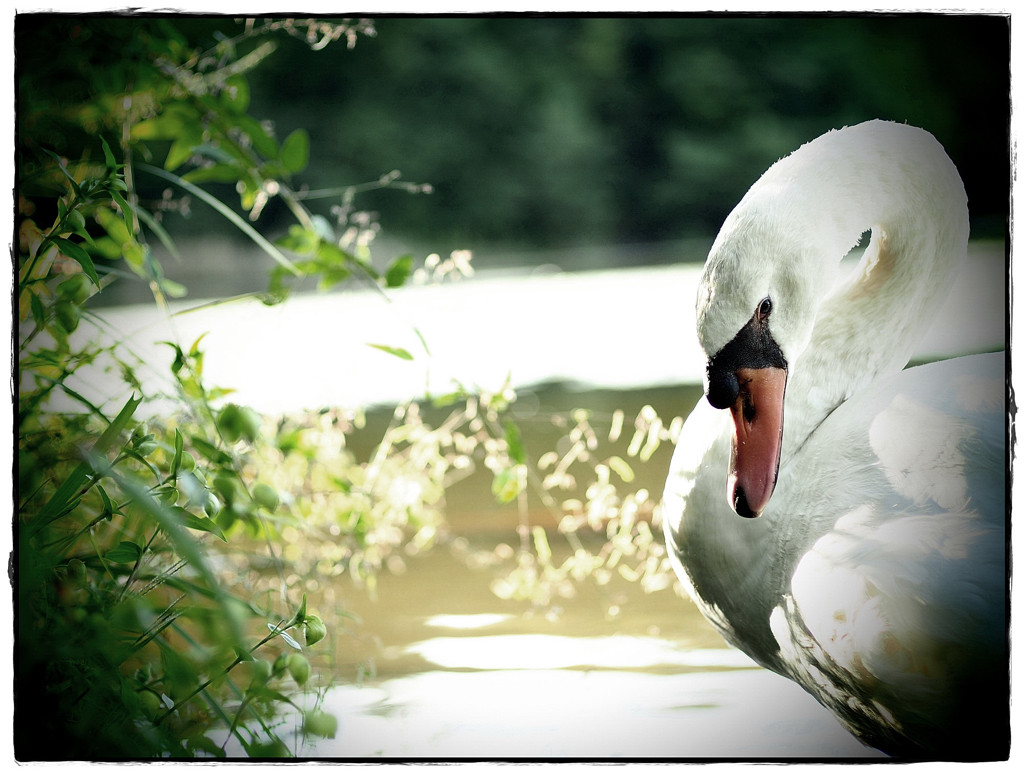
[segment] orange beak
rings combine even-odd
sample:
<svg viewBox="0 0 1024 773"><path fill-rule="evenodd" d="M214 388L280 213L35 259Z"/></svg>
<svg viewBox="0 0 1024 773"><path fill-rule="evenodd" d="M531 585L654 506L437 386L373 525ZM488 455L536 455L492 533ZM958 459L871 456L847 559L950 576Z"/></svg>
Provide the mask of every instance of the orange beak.
<svg viewBox="0 0 1024 773"><path fill-rule="evenodd" d="M760 516L772 496L776 484L781 455L783 423L783 408L787 371L778 367L738 368L735 373L739 386L739 395L730 408L734 426L734 435L728 484L728 498L733 508L739 515L750 518Z"/></svg>

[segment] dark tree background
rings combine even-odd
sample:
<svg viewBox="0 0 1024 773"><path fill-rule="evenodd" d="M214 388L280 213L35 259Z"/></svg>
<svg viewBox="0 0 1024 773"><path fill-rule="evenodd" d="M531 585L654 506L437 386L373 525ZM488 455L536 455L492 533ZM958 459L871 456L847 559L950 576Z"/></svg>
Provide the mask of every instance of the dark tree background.
<svg viewBox="0 0 1024 773"><path fill-rule="evenodd" d="M829 129L877 117L917 125L934 133L957 164L968 188L975 236L1003 237L1008 209L1009 21L1005 16L877 14L852 16L599 16L515 15L375 18L376 37L361 36L351 51L341 41L314 52L302 40L276 35L277 50L250 75L252 115L272 121L279 138L300 127L310 131L311 163L300 181L312 190L364 183L396 169L411 182L430 183L434 195L414 196L386 189L361 194L357 207L378 212L384 232L433 251L473 248L479 268L488 265L489 253L527 253L538 249L710 239L734 203L770 163ZM107 17L65 17L54 34L53 17L20 17L21 40L32 40L33 25L46 27L46 48L18 50L21 75L44 88L62 88L89 62L130 52L134 26L169 22L198 47L241 28L234 18L173 15L161 19L122 17L115 33ZM203 233L219 224L218 216L195 206L190 224L168 220L168 227ZM260 221L271 233L284 209L271 204ZM326 214L332 200L317 203ZM703 260L700 251L682 258Z"/></svg>
<svg viewBox="0 0 1024 773"><path fill-rule="evenodd" d="M828 129L876 117L924 126L938 137L960 168L970 195L976 234L1002 234L1008 200L1009 30L1006 18L976 16L880 15L853 17L590 17L381 18L375 21L378 34L346 52L341 46L313 55L299 41L288 41L253 85L253 102L279 118L281 135L300 125L310 129L316 168L309 171L313 187L368 180L396 168L408 179L432 183L433 197L386 196L387 227L412 237L471 247L497 243L538 246L661 241L715 233L723 218L766 165Z"/></svg>

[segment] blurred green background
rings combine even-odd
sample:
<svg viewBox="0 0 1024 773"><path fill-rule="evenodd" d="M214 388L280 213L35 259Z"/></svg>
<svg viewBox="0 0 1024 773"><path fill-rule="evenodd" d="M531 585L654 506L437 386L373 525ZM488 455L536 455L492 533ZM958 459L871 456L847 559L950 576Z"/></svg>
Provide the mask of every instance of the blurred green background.
<svg viewBox="0 0 1024 773"><path fill-rule="evenodd" d="M1009 28L1005 18L973 16L882 15L857 17L577 17L375 18L376 38L362 38L352 51L338 45L313 53L299 40L287 40L252 80L253 113L274 118L279 137L300 126L310 130L313 164L306 174L311 188L362 182L397 168L407 180L432 184L432 196L405 196L386 190L368 194L362 205L383 212L383 229L436 248L557 247L660 242L712 235L748 186L772 162L829 129L876 117L919 125L936 134L959 167L970 195L975 235L1002 236L1008 200Z"/></svg>
<svg viewBox="0 0 1024 773"><path fill-rule="evenodd" d="M298 127L309 130L311 163L298 182L314 190L370 182L396 169L406 181L431 184L433 195L412 195L390 187L359 194L355 206L378 214L381 231L421 258L427 253L472 248L476 267L555 262L567 270L702 259L723 218L761 172L777 159L829 129L878 117L925 127L939 138L961 171L969 194L975 237L1003 238L1008 208L1009 20L1002 16L878 14L853 16L600 16L516 15L374 18L375 37L361 35L351 50L341 41L314 52L303 40L277 34L276 51L249 74L252 116L271 122L279 139ZM69 17L60 20L67 44L18 50L23 85L61 89L61 73L127 55L135 28L153 18ZM237 18L173 15L167 18L198 47L242 29ZM187 219L167 215L171 233L232 233L219 216L197 204ZM288 219L283 203L272 200L259 223L270 235ZM22 16L19 31L30 41L34 24L54 24L48 17ZM326 216L337 198L312 202Z"/></svg>

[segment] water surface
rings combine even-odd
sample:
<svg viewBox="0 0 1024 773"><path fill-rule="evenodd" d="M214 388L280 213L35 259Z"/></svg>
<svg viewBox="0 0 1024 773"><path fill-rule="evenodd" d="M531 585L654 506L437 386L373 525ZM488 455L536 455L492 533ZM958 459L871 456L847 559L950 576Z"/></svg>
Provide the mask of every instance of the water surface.
<svg viewBox="0 0 1024 773"><path fill-rule="evenodd" d="M361 619L348 625L348 635L336 638L343 672L352 680L329 689L323 707L339 717L338 735L306 750L310 757L351 758L469 758L678 759L689 758L768 759L880 757L848 734L827 711L794 684L759 667L736 650L727 647L690 603L669 590L647 595L627 582L582 586L578 595L545 611L498 599L490 593L488 572L468 568L458 555L440 548L409 562L404 574L381 576L376 602L354 588L347 598L349 609Z"/></svg>

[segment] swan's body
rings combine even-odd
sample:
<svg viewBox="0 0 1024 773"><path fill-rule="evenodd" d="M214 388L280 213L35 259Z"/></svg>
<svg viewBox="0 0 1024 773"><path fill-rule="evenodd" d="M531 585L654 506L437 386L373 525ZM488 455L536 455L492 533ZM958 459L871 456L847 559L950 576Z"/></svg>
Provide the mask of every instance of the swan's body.
<svg viewBox="0 0 1024 773"><path fill-rule="evenodd" d="M979 355L903 370L965 257L968 230L966 200L958 174L938 143L927 132L892 123L872 122L824 135L773 166L752 188L725 222L707 261L697 301L698 334L708 359L708 393L686 422L669 474L664 501L666 536L680 576L705 615L729 641L765 666L798 681L866 743L898 756L997 759L1008 752L1008 689L1006 639L1004 354ZM854 274L837 281L838 262L869 228L873 238Z"/></svg>

